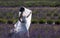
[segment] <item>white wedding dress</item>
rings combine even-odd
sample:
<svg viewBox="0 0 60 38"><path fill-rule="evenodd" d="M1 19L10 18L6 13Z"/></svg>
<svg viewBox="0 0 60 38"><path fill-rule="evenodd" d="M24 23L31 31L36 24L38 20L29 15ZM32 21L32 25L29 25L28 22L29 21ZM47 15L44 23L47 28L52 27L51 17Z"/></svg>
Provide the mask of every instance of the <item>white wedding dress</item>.
<svg viewBox="0 0 60 38"><path fill-rule="evenodd" d="M26 22L22 23L18 20L17 23L14 25L15 28L14 28L15 34L12 36L12 38L26 38L24 37L26 33L29 32L29 28L31 23L31 16L32 16L32 11L24 7L25 11L23 12L23 18L21 19L22 21L24 20ZM21 12L19 12L19 16L20 16ZM26 18L29 15L29 17L28 18ZM31 13L31 14L30 13ZM30 15L29 14L30 14Z"/></svg>

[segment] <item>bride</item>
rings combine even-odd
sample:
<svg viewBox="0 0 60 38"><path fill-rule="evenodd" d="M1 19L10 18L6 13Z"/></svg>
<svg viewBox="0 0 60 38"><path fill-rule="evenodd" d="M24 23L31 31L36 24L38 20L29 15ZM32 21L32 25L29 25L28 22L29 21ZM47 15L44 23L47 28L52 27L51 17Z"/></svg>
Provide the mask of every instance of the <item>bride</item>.
<svg viewBox="0 0 60 38"><path fill-rule="evenodd" d="M28 38L29 36L29 29L31 22L32 11L24 7L21 7L19 11L19 18L17 22L14 26L15 28L12 30L10 31L15 33L14 34L13 33L12 38Z"/></svg>

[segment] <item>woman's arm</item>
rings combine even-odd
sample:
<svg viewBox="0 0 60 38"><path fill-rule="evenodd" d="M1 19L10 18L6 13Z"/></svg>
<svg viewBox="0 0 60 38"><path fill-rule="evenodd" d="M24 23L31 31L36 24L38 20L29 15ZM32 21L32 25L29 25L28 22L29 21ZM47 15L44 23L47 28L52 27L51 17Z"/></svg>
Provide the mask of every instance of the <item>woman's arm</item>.
<svg viewBox="0 0 60 38"><path fill-rule="evenodd" d="M21 18L19 17L18 18L18 19L21 23Z"/></svg>
<svg viewBox="0 0 60 38"><path fill-rule="evenodd" d="M30 13L27 17L28 18L30 16L31 12Z"/></svg>
<svg viewBox="0 0 60 38"><path fill-rule="evenodd" d="M22 14L24 13L21 13L18 19L19 19L20 22L22 22L21 19L23 17Z"/></svg>

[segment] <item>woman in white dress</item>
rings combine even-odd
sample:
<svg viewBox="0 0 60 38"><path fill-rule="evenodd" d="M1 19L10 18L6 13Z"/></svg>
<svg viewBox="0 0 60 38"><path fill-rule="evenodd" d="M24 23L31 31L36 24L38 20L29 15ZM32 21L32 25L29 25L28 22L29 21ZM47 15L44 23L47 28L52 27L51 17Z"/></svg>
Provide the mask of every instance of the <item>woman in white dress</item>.
<svg viewBox="0 0 60 38"><path fill-rule="evenodd" d="M12 38L28 38L29 36L29 29L31 21L32 11L24 7L21 7L20 10L19 15L19 19L15 25L13 26L16 28L13 29L14 33L12 36Z"/></svg>

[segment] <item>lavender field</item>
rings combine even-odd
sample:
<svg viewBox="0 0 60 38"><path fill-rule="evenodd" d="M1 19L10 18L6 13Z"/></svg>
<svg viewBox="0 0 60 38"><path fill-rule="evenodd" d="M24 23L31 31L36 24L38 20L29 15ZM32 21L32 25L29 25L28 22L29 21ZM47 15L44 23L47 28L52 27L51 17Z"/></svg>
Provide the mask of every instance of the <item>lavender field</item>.
<svg viewBox="0 0 60 38"><path fill-rule="evenodd" d="M26 7L32 10L33 16L32 14L33 19L37 19L38 20L42 19L51 20L60 20L60 7ZM8 19L6 20L11 19L13 20L14 18L16 20L18 17L19 8L21 7L0 7L0 19Z"/></svg>
<svg viewBox="0 0 60 38"><path fill-rule="evenodd" d="M32 22L29 32L30 30L30 38L60 38L60 7L26 7L32 10L33 11L32 14ZM19 7L0 7L0 38L9 38L8 35L11 29L15 27L13 25L15 24L18 17ZM59 20L55 23L57 24L53 24L53 22L57 21L55 20ZM42 21L40 21L41 19L45 19ZM52 19L54 21L51 21ZM49 19L50 21L48 21ZM46 23L47 21L47 25Z"/></svg>
<svg viewBox="0 0 60 38"><path fill-rule="evenodd" d="M0 38L11 38L8 36L10 32L10 30L14 28L14 24L17 22L18 18L18 14L19 12L20 6L25 6L27 8L32 10L32 16L31 25L29 30L30 34L30 38L60 38L60 0L0 0Z"/></svg>
<svg viewBox="0 0 60 38"><path fill-rule="evenodd" d="M30 31L30 38L60 38L60 25L55 25L51 24L53 25L47 24L31 24ZM10 38L8 37L9 31L13 28L13 24L0 24L0 38Z"/></svg>

